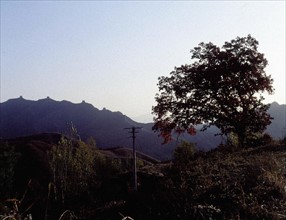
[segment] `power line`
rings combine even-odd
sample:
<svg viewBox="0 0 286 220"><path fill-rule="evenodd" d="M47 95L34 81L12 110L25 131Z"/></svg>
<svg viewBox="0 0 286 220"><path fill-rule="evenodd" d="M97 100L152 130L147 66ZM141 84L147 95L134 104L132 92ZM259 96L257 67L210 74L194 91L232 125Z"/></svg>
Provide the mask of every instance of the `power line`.
<svg viewBox="0 0 286 220"><path fill-rule="evenodd" d="M136 138L135 134L138 133L140 133L136 130L143 128L141 127L136 127L132 126L134 127L125 128L123 129L127 129L132 131L128 132L132 134L131 138L132 137L133 153L133 172L134 188L135 193L137 190L137 176L136 159L136 155L135 138Z"/></svg>

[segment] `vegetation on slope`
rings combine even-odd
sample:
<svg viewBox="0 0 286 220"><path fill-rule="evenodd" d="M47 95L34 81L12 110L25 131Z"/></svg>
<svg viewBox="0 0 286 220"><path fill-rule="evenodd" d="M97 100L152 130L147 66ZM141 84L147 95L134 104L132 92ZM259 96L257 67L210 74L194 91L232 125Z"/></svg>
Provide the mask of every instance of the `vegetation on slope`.
<svg viewBox="0 0 286 220"><path fill-rule="evenodd" d="M65 190L65 201L61 196L61 179L54 180L52 174L47 181L37 173L30 175L30 179L26 176L26 189L22 190L14 183L10 193L1 194L0 219L19 216L15 219L26 219L30 216L36 219L122 219L122 216L130 216L134 219L264 219L286 219L286 148L285 143L281 142L257 147L237 150L232 148L217 149L209 152L195 152L193 144L183 143L174 153L174 160L169 162L154 163L141 160L138 172L138 192L132 191L132 167L129 159L125 157L119 159L119 155L129 155L121 150L117 149L112 153L104 154L94 148L75 151L78 155L73 162L80 163L80 158L84 155L77 153L91 150L94 152L92 172L82 177L83 171L64 179L71 190ZM89 146L83 142L73 141L76 147L80 142L82 148ZM18 159L18 163L25 154L23 150ZM7 148L7 144L1 143L1 147ZM48 148L46 152L51 152L52 148ZM20 181L16 175L14 181ZM17 154L9 152L13 157Z"/></svg>

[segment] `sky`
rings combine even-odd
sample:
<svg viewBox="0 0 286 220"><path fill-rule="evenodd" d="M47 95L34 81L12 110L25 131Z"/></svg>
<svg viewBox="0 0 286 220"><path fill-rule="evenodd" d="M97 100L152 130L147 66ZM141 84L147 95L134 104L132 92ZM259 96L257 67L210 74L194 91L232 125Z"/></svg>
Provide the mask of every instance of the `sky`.
<svg viewBox="0 0 286 220"><path fill-rule="evenodd" d="M106 108L112 111L119 111L137 121L142 122L152 122L151 110L155 103L154 97L158 90L158 76L168 76L175 66L192 63L190 50L195 47L201 42L211 42L220 47L226 42L238 37L245 37L249 34L259 41L258 51L264 54L269 63L265 70L274 80L273 86L276 92L272 95L264 95L266 104L276 101L280 104L286 104L285 53L285 1L24 1L1 1L1 78L0 103L4 102L10 99L22 96L29 100L36 100L48 97L58 101L67 100L77 104L84 100L99 109Z"/></svg>

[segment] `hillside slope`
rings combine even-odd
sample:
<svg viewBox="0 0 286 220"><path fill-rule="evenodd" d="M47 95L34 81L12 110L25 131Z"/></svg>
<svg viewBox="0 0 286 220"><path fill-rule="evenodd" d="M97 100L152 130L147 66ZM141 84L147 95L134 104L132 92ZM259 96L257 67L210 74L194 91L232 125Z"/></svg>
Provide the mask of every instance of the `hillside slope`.
<svg viewBox="0 0 286 220"><path fill-rule="evenodd" d="M177 141L162 146L162 140L157 134L152 131L152 123L145 124L136 122L119 112L112 112L106 109L100 110L89 104L84 102L76 104L66 101L56 101L49 98L43 99L36 101L26 100L21 97L16 99L12 99L0 104L1 121L0 126L0 138L12 138L50 132L63 133L67 132L71 123L75 126L82 140L92 137L96 140L97 146L101 148L126 147L132 147L132 142L131 135L128 130L124 129L134 126L142 128L136 136L136 142L137 150L151 156L161 160L170 158L177 143ZM198 147L208 149L216 147L220 140L212 135L212 131L208 131L202 134L192 137L192 141L198 143ZM205 134L210 138L204 138Z"/></svg>
<svg viewBox="0 0 286 220"><path fill-rule="evenodd" d="M30 211L35 219L44 219L45 212L48 211L48 219L58 219L65 210L69 209L80 219L123 219L121 214L130 216L134 219L202 219L286 219L286 143L276 143L260 147L244 149L235 149L231 148L221 149L215 149L208 152L197 152L193 156L183 163L175 160L168 162L160 163L144 155L137 154L139 158L147 162L138 167L138 192L130 191L132 175L131 171L118 172L99 180L98 172L94 172L94 179L101 183L95 185L87 201L82 198L69 200L67 204L58 204L53 194L49 200L52 205L47 208L47 192L52 173L47 160L47 153L53 144L59 141L61 134L49 134L18 138L8 140L9 146L14 146L16 151L20 153L15 170L15 181L18 197L22 197L26 187L30 189L24 199L31 205ZM110 158L109 166L119 158L129 158L132 152L123 148L115 148L107 150L100 150L100 153ZM100 162L100 157L96 158L95 163ZM4 199L3 204L10 202ZM103 167L105 172L108 167ZM1 144L6 143L6 139Z"/></svg>
<svg viewBox="0 0 286 220"><path fill-rule="evenodd" d="M208 150L217 147L220 143L225 141L225 138L214 135L218 132L217 128L213 127L204 132L199 132L194 136L182 135L169 144L162 146L162 139L158 137L158 133L152 131L152 123L137 123L125 115L119 112L113 112L106 109L100 110L89 104L84 102L77 104L72 103L68 101L55 101L48 97L37 101L26 100L21 97L20 98L12 99L0 104L0 138L12 138L48 132L66 133L72 123L77 129L78 133L83 140L93 137L97 141L97 146L101 148L126 147L132 147L132 141L128 132L125 128L134 126L142 128L136 136L136 140L137 150L144 153L161 160L170 158L175 147L181 138L197 144L198 149ZM270 107L269 112L274 118L272 124L268 127L267 132L275 138L281 138L283 130L285 126L286 105L280 105L274 102Z"/></svg>
<svg viewBox="0 0 286 220"><path fill-rule="evenodd" d="M162 147L160 138L153 132L148 124L141 124L136 122L119 112L112 112L106 109L100 110L87 103L83 102L79 104L75 104L67 101L56 101L49 98L36 101L32 101L21 98L8 100L0 105L1 118L0 129L0 137L5 138L11 138L50 132L67 133L72 123L77 129L78 133L83 140L93 137L96 141L98 147L103 148L117 147L121 146L128 147L132 147L132 141L128 132L125 128L134 126L142 128L137 135L137 146L138 150L155 157L161 159L170 157L174 144L172 144L168 147Z"/></svg>
<svg viewBox="0 0 286 220"><path fill-rule="evenodd" d="M151 200L152 196L148 197L153 203L140 209L148 200L143 201L137 207L133 207L129 210L136 219L141 217L131 210L141 210L141 213L149 213L146 211L151 209L149 219L161 219L167 218L176 219L286 219L286 205L285 201L286 197L286 147L284 142L284 145L272 145L235 151L233 152L215 150L202 155L199 155L187 164L174 164L157 165L157 173L163 173L162 177L158 179L153 187L157 189L155 200ZM156 206L156 204L165 204L161 206Z"/></svg>

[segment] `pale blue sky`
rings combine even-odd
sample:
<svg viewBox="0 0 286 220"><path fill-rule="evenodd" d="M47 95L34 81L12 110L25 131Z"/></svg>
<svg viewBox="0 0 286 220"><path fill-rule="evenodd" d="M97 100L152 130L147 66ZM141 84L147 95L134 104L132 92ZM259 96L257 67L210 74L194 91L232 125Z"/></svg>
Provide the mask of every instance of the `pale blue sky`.
<svg viewBox="0 0 286 220"><path fill-rule="evenodd" d="M174 67L191 62L189 51L201 42L212 42L218 46L239 36L243 37L250 34L259 41L259 51L264 53L269 62L266 72L274 78L275 95L266 97L266 102L276 101L281 104L285 104L286 100L285 93L285 1L141 1L135 2L129 1L7 1L1 0L1 102L22 95L25 99L38 100L48 96L56 100L67 100L78 103L84 100L100 109L105 107L113 111L119 111L136 120L143 121L151 121L151 107L155 104L154 97L158 91L157 87L158 77L164 75L168 75Z"/></svg>

